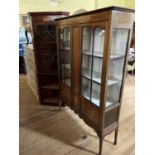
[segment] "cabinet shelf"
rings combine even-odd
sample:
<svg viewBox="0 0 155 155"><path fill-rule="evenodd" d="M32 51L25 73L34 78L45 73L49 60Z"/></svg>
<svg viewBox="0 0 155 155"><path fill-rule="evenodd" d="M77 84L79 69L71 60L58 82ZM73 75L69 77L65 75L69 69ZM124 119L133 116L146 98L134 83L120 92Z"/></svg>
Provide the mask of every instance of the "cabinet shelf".
<svg viewBox="0 0 155 155"><path fill-rule="evenodd" d="M44 89L48 89L59 90L59 84L57 83L53 83L55 84L48 84L41 87Z"/></svg>
<svg viewBox="0 0 155 155"><path fill-rule="evenodd" d="M88 52L84 52L82 53L83 55L92 56L92 54Z"/></svg>
<svg viewBox="0 0 155 155"><path fill-rule="evenodd" d="M92 81L97 83L100 84L101 84L101 79L99 78L92 77ZM82 76L90 80L91 80L91 76L86 74L82 74Z"/></svg>
<svg viewBox="0 0 155 155"><path fill-rule="evenodd" d="M87 52L82 52L83 55L91 56L101 58L103 58L103 55L98 52L91 54L93 53ZM117 54L111 54L110 57L110 59L119 59L125 57L125 55Z"/></svg>
<svg viewBox="0 0 155 155"><path fill-rule="evenodd" d="M107 112L119 107L120 105L120 103L114 103L108 106L106 106L105 112Z"/></svg>
<svg viewBox="0 0 155 155"><path fill-rule="evenodd" d="M120 81L113 79L109 79L108 82L108 86L114 85L115 84L120 83ZM93 77L92 76L92 81L97 83L100 84L101 84L101 78ZM82 76L90 80L91 80L91 76L90 76L86 74L82 74Z"/></svg>
<svg viewBox="0 0 155 155"><path fill-rule="evenodd" d="M86 93L82 95L84 96L83 97L90 101L90 95L89 97Z"/></svg>
<svg viewBox="0 0 155 155"><path fill-rule="evenodd" d="M93 98L92 96L91 101L92 103L99 107L100 102L99 99Z"/></svg>
<svg viewBox="0 0 155 155"><path fill-rule="evenodd" d="M92 103L98 107L99 107L100 103L100 100L92 97L91 100ZM110 101L106 101L106 108L110 107L115 104L115 103L109 100ZM83 94L83 97L90 101L90 98L87 94Z"/></svg>
<svg viewBox="0 0 155 155"><path fill-rule="evenodd" d="M92 81L97 82L99 84L101 84L101 78L93 77L92 76Z"/></svg>
<svg viewBox="0 0 155 155"><path fill-rule="evenodd" d="M91 76L90 76L86 74L82 74L82 76L90 80L91 80Z"/></svg>
<svg viewBox="0 0 155 155"><path fill-rule="evenodd" d="M70 71L70 65L61 65L62 68L68 71Z"/></svg>
<svg viewBox="0 0 155 155"><path fill-rule="evenodd" d="M96 51L94 51L93 56L102 58L103 57L103 53Z"/></svg>
<svg viewBox="0 0 155 155"><path fill-rule="evenodd" d="M70 51L70 47L62 47L61 50L64 51Z"/></svg>
<svg viewBox="0 0 155 155"><path fill-rule="evenodd" d="M110 57L110 59L119 59L125 57L125 55L117 54L111 54Z"/></svg>
<svg viewBox="0 0 155 155"><path fill-rule="evenodd" d="M37 73L36 71L37 74L42 75L58 75L58 71L49 73L45 73L41 72L43 73Z"/></svg>
<svg viewBox="0 0 155 155"><path fill-rule="evenodd" d="M97 106L99 107L100 103L100 100L92 97L91 102ZM106 108L112 106L114 103L111 101L106 101Z"/></svg>
<svg viewBox="0 0 155 155"><path fill-rule="evenodd" d="M68 69L70 69L70 64L65 64L65 66L64 67Z"/></svg>
<svg viewBox="0 0 155 155"><path fill-rule="evenodd" d="M71 79L66 79L65 81L66 85L70 86L71 84Z"/></svg>
<svg viewBox="0 0 155 155"><path fill-rule="evenodd" d="M42 102L47 103L59 103L61 101L59 97L50 97L42 100L44 101Z"/></svg>
<svg viewBox="0 0 155 155"><path fill-rule="evenodd" d="M91 54L93 53L87 52L82 52L83 55L91 56L96 57L102 58L104 56L98 52Z"/></svg>
<svg viewBox="0 0 155 155"><path fill-rule="evenodd" d="M109 86L116 84L121 82L118 80L113 79L109 79L108 82L108 86Z"/></svg>

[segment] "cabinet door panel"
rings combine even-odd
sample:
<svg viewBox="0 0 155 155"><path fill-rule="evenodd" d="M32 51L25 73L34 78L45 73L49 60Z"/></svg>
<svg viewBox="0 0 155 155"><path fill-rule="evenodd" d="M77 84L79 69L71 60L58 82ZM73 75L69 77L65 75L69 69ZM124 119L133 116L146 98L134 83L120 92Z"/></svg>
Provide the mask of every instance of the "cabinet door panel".
<svg viewBox="0 0 155 155"><path fill-rule="evenodd" d="M101 58L95 57L93 59L93 64L92 77L93 81L95 81L101 84L101 80L102 70L102 66L103 60Z"/></svg>
<svg viewBox="0 0 155 155"><path fill-rule="evenodd" d="M105 30L101 28L97 27L96 29L95 27L94 38L94 46L93 55L96 56L102 57L103 56L104 42L104 34Z"/></svg>
<svg viewBox="0 0 155 155"><path fill-rule="evenodd" d="M100 102L100 84L95 83L97 82L92 82L92 87L91 98L91 102L97 106L99 106Z"/></svg>
<svg viewBox="0 0 155 155"><path fill-rule="evenodd" d="M84 77L82 77L82 82L81 89L82 93L81 91L83 97L84 97L89 100L90 100L90 93L91 85L91 81L88 79Z"/></svg>
<svg viewBox="0 0 155 155"><path fill-rule="evenodd" d="M61 88L61 94L63 102L64 102L68 105L71 106L72 102L71 101L71 50L70 52L71 47L69 46L71 46L70 41L71 43L70 37L71 39L71 29L68 27L64 27L66 28L61 28L59 31L59 47L60 49L59 48L60 63L59 61L60 67L60 80L62 85Z"/></svg>
<svg viewBox="0 0 155 155"><path fill-rule="evenodd" d="M71 59L70 44L70 28L62 28L64 29L60 29L60 37L59 42L60 40L60 67L61 65L60 70L60 76L61 82L70 87L71 87Z"/></svg>
<svg viewBox="0 0 155 155"><path fill-rule="evenodd" d="M82 75L82 87L81 85L82 90L82 94L86 99L90 100L90 103L93 104L98 107L100 106L100 94L101 90L100 89L102 73L103 62L104 52L105 32L105 28L102 28L103 24L101 27L100 24L93 24L90 26L85 26L83 27L82 36L82 52L81 50L82 58L82 63L81 61L82 69L81 73Z"/></svg>
<svg viewBox="0 0 155 155"><path fill-rule="evenodd" d="M125 64L125 59L127 52L127 45L129 37L129 30L127 29L113 29L112 34L112 43L110 56L109 65L109 69L107 87L107 96L106 107L108 107L116 103L119 103L120 101L120 96L122 85L122 81L124 72Z"/></svg>
<svg viewBox="0 0 155 155"><path fill-rule="evenodd" d="M83 39L82 37L83 42L82 47L82 53L89 55L92 55L92 51L93 37L93 31L92 27L86 26L88 27L84 27L82 33L82 35Z"/></svg>
<svg viewBox="0 0 155 155"><path fill-rule="evenodd" d="M83 55L82 58L82 75L88 78L91 78L91 69L92 61L92 57L87 55Z"/></svg>

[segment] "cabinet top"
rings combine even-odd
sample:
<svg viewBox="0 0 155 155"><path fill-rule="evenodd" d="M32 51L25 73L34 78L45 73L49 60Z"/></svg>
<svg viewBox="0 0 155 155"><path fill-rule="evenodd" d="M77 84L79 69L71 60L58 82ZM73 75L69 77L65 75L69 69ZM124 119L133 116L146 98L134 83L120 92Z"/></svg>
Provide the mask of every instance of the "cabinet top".
<svg viewBox="0 0 155 155"><path fill-rule="evenodd" d="M111 7L107 7L95 10L82 13L74 15L73 15L66 17L55 19L56 21L70 18L75 17L81 16L88 15L96 13L98 13L111 10L115 10L119 11L128 12L134 13L136 11L133 9L126 8L114 6L109 6Z"/></svg>
<svg viewBox="0 0 155 155"><path fill-rule="evenodd" d="M69 14L69 12L61 11L57 11L55 12L28 12L27 14L31 16L36 16L49 15L64 15L68 16Z"/></svg>

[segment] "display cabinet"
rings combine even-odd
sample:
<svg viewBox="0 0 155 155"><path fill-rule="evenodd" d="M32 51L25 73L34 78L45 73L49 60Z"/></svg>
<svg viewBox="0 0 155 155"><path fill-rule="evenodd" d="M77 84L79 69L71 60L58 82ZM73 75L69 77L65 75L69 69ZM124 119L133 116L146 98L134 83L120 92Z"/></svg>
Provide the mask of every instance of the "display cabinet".
<svg viewBox="0 0 155 155"><path fill-rule="evenodd" d="M126 66L127 55L131 39L132 30L134 21L134 10L117 7L109 7L72 16L56 20L57 28L58 47L59 77L60 89L62 101L72 109L76 113L91 127L96 131L100 139L99 150L99 154L102 155L102 145L104 137L114 131L115 131L115 137L114 144L117 144L117 139L119 124L119 118L122 100L122 96L124 83L124 78Z"/></svg>
<svg viewBox="0 0 155 155"><path fill-rule="evenodd" d="M59 105L60 101L59 94L58 71L57 57L56 38L56 32L55 19L68 16L70 14L67 12L32 12L28 13L30 19L31 25L32 38L34 55L35 63L35 70L37 85L37 90L39 98L41 104L54 105Z"/></svg>

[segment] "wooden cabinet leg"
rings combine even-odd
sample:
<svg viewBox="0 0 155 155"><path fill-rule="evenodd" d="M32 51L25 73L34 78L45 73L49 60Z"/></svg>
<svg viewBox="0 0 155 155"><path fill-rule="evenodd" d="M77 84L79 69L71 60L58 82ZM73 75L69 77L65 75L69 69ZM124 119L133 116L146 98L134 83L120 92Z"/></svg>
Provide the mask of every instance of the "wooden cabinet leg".
<svg viewBox="0 0 155 155"><path fill-rule="evenodd" d="M99 155L102 155L103 143L103 137L101 136L99 140L99 144L100 142L99 147Z"/></svg>
<svg viewBox="0 0 155 155"><path fill-rule="evenodd" d="M118 134L118 130L119 129L115 130L115 134L114 145L117 145Z"/></svg>

